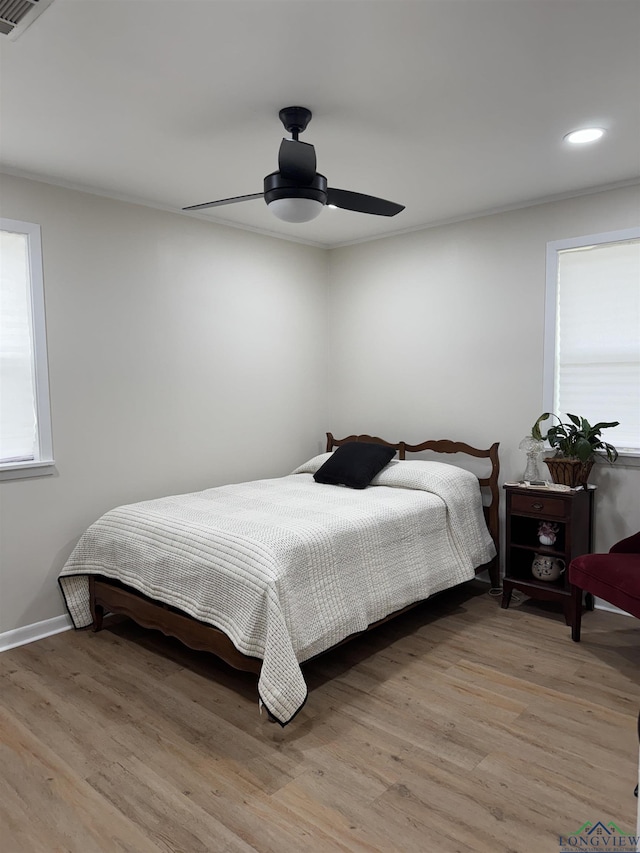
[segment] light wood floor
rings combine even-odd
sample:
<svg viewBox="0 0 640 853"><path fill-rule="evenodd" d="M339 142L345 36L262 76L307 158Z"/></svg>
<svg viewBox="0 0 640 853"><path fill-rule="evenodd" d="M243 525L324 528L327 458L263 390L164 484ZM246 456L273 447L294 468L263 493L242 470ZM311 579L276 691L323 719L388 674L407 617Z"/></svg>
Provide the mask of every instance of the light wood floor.
<svg viewBox="0 0 640 853"><path fill-rule="evenodd" d="M283 729L259 715L255 679L126 621L98 634L71 631L0 655L0 848L3 853L124 853L213 853L349 851L386 851L390 853L559 851L558 836L576 832L587 820L614 821L624 832L635 830L638 751L636 723L640 701L640 622L600 611L583 616L583 642L575 645L555 608L526 601L504 612L477 582L446 594L311 663L305 670L311 695L293 724Z"/></svg>

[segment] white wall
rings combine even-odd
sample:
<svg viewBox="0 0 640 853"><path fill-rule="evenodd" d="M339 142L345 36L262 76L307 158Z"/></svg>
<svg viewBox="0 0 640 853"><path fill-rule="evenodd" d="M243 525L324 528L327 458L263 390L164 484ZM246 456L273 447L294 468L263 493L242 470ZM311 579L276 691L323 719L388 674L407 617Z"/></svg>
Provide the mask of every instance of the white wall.
<svg viewBox="0 0 640 853"><path fill-rule="evenodd" d="M522 477L526 459L517 446L542 411L545 256L547 241L628 227L640 223L640 187L630 187L485 217L332 251L329 268L329 421L333 433L372 432L395 441L419 442L428 438L456 438L484 448L499 440L503 481ZM625 467L621 460L614 468L597 465L591 481L598 486L595 546L600 551L640 528L640 468Z"/></svg>
<svg viewBox="0 0 640 853"><path fill-rule="evenodd" d="M621 189L325 252L321 250L22 179L2 176L2 216L42 224L49 359L56 476L1 483L0 635L65 613L56 582L58 572L82 531L103 512L117 504L239 480L278 475L319 450L326 428L338 436L367 431L392 439L453 438L483 447L500 440L503 480L521 476L525 460L517 445L542 410L542 364L546 241L627 227L640 222L640 187ZM602 550L640 527L640 468L598 466L592 480L599 485L595 549Z"/></svg>
<svg viewBox="0 0 640 853"><path fill-rule="evenodd" d="M326 251L9 176L2 176L2 216L41 224L42 229L50 382L56 475L1 483L0 633L61 615L65 610L57 586L57 574L81 532L103 512L118 504L247 479L280 475L320 450L326 419Z"/></svg>

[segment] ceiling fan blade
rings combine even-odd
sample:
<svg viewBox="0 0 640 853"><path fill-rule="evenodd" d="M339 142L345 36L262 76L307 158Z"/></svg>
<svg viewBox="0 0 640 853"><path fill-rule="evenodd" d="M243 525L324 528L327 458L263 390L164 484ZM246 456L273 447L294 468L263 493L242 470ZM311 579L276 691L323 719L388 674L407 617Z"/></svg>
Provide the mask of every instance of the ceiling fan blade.
<svg viewBox="0 0 640 853"><path fill-rule="evenodd" d="M329 188L328 190L327 205L332 205L339 208L364 213L385 216L393 216L404 210L404 206L396 203L379 198L359 193L339 189Z"/></svg>
<svg viewBox="0 0 640 853"><path fill-rule="evenodd" d="M278 160L279 170L284 178L303 184L311 183L316 173L316 156L314 146L297 140L284 138L280 146Z"/></svg>
<svg viewBox="0 0 640 853"><path fill-rule="evenodd" d="M246 195L224 199L208 202L187 207L181 209L185 211L199 210L219 206L260 198L263 198L263 193L255 193L257 194Z"/></svg>

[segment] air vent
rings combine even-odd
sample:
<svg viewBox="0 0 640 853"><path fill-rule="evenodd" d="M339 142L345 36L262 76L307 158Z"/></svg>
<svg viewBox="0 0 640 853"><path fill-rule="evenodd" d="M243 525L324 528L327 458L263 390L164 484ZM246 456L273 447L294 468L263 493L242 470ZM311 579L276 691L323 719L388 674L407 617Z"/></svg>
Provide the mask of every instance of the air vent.
<svg viewBox="0 0 640 853"><path fill-rule="evenodd" d="M52 0L0 0L0 34L7 36L14 40L51 4Z"/></svg>

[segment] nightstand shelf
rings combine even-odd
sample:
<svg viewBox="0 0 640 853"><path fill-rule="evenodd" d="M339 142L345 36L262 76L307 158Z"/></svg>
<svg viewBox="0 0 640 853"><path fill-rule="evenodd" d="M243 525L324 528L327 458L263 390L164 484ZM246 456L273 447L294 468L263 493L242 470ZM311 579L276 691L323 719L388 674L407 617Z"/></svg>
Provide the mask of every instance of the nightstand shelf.
<svg viewBox="0 0 640 853"><path fill-rule="evenodd" d="M506 561L503 585L502 608L508 608L513 590L517 589L532 599L556 602L562 605L566 623L571 625L571 587L568 582L566 569L575 557L592 551L595 487L563 492L542 488L534 488L515 485L504 485L507 497L506 508ZM539 580L533 576L531 569L536 554L558 558L564 562L565 570L556 581ZM556 541L550 546L541 545L538 540L538 526L541 521L555 522L558 529ZM594 604L590 598L587 603L591 608Z"/></svg>

